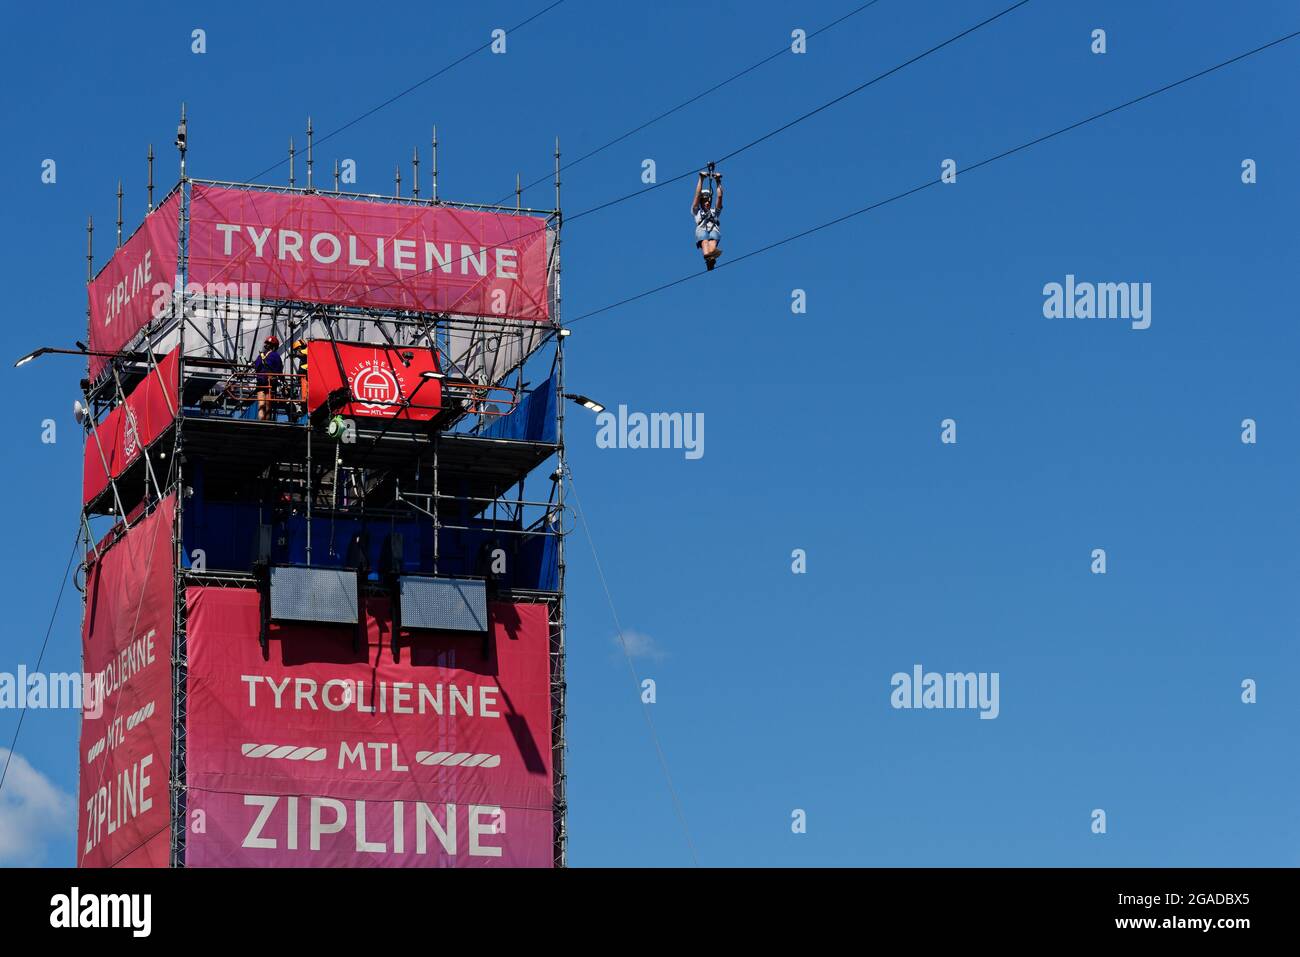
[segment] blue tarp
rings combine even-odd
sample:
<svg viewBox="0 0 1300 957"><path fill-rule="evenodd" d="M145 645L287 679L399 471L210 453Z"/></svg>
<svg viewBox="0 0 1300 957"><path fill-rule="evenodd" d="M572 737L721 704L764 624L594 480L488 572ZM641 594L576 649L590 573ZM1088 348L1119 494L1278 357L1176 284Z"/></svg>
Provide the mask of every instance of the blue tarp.
<svg viewBox="0 0 1300 957"><path fill-rule="evenodd" d="M259 527L263 522L271 525L271 563L276 564L306 565L307 520L304 515L275 514L252 503L202 502L197 495L187 501L183 522L185 565L192 568L195 549L202 549L206 570L250 571L257 558ZM447 518L467 529L441 529L436 572L441 575L490 576L493 551L499 548L506 554L506 574L491 576L507 587L554 590L558 582L558 552L553 535L521 535L519 523L478 518ZM356 543L364 538L371 579L389 569L392 538L400 535L402 558L400 572L411 574L435 573L433 528L429 521L404 521L317 517L311 522L312 567L356 567Z"/></svg>
<svg viewBox="0 0 1300 957"><path fill-rule="evenodd" d="M479 434L485 437L534 441L553 444L558 441L556 425L556 380L554 374L527 394L511 414L499 418Z"/></svg>

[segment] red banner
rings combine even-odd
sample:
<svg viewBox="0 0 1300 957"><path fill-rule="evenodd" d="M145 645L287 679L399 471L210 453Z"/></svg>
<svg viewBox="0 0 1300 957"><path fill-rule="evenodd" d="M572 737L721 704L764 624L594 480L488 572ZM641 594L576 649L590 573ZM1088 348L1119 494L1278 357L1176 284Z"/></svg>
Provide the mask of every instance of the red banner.
<svg viewBox="0 0 1300 957"><path fill-rule="evenodd" d="M440 371L433 349L416 347L389 347L312 341L308 345L308 407L313 411L323 403L331 393L346 384L355 400L338 410L342 415L389 417L417 420L430 420L441 410L441 384L439 380L424 378L423 373Z"/></svg>
<svg viewBox="0 0 1300 957"><path fill-rule="evenodd" d="M146 376L128 395L126 401L112 410L87 438L83 455L83 503L89 503L107 488L110 476L117 478L171 425L178 407L178 382L179 350L174 350L159 361L157 369L151 369Z"/></svg>
<svg viewBox="0 0 1300 957"><path fill-rule="evenodd" d="M548 317L546 221L536 217L297 194L289 195L195 184L190 195L189 280L201 284L246 284L264 298L545 321Z"/></svg>
<svg viewBox="0 0 1300 957"><path fill-rule="evenodd" d="M155 302L170 300L177 273L179 222L179 194L173 194L159 207L147 215L142 225L114 255L88 286L90 315L88 344L91 352L117 352L154 316ZM89 360L90 377L95 378L108 362L105 357L92 355Z"/></svg>
<svg viewBox="0 0 1300 957"><path fill-rule="evenodd" d="M83 668L92 678L85 697L80 739L78 859L80 866L167 866L170 846L171 670L173 615L172 539L175 501L171 496L88 566L83 627Z"/></svg>
<svg viewBox="0 0 1300 957"><path fill-rule="evenodd" d="M551 866L553 825L548 619L546 605L491 603L489 637L418 634L399 638L400 660L394 660L390 611L385 601L366 602L367 647L354 653L350 627L272 625L268 661L259 648L259 596L253 589L188 588L187 812L197 823L187 834L186 861L189 866L408 866L412 867Z"/></svg>

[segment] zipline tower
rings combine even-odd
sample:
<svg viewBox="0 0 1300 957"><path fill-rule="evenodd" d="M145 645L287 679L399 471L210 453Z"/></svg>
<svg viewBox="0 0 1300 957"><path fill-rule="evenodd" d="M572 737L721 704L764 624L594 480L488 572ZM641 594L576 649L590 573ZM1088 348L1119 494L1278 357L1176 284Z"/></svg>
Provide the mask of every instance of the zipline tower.
<svg viewBox="0 0 1300 957"><path fill-rule="evenodd" d="M187 130L181 119L179 182L154 205L151 146L149 213L90 282L83 523L87 538L83 669L95 677L80 731L79 863L85 866L562 866L565 860L564 343L559 311L559 152L552 210L449 202L438 196L436 138L431 191L420 197L417 153L411 195L356 194L314 186L309 124L306 185L273 186L193 178L186 172Z"/></svg>

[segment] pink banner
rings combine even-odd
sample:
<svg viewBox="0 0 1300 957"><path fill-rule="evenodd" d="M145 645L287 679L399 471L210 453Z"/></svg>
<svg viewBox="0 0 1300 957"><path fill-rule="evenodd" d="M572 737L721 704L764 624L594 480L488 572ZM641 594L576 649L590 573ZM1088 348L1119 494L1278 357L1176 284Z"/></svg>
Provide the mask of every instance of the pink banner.
<svg viewBox="0 0 1300 957"><path fill-rule="evenodd" d="M171 425L178 407L178 350L174 350L161 360L128 395L125 403L114 408L87 438L83 454L83 503L89 503L107 488L110 477L117 478Z"/></svg>
<svg viewBox="0 0 1300 957"><path fill-rule="evenodd" d="M173 623L172 537L176 499L168 498L88 566L83 630L83 668L91 677L91 691L86 691L80 737L78 864L89 867L128 866L167 866L170 846L171 666Z"/></svg>
<svg viewBox="0 0 1300 957"><path fill-rule="evenodd" d="M122 349L155 314L155 302L169 302L177 272L179 221L179 194L174 194L146 217L143 224L114 255L88 286L90 316L88 345L91 352L116 352ZM108 362L104 356L90 356L90 377L95 378Z"/></svg>
<svg viewBox="0 0 1300 957"><path fill-rule="evenodd" d="M252 588L188 588L187 814L204 825L187 833L186 862L191 866L551 867L553 836L548 623L546 605L491 603L489 636L403 633L395 661L387 601L366 601L367 647L354 653L351 627L272 625L268 661L258 643L259 596Z"/></svg>
<svg viewBox="0 0 1300 957"><path fill-rule="evenodd" d="M247 287L244 295L348 305L428 311L540 321L548 319L546 222L536 217L297 194L291 195L195 184L190 197L189 280L199 284L239 284Z"/></svg>

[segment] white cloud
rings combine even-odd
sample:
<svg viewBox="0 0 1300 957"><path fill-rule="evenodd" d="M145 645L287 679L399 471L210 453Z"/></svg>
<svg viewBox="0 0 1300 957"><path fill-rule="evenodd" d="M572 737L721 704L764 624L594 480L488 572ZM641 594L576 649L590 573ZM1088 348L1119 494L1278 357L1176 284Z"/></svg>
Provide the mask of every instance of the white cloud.
<svg viewBox="0 0 1300 957"><path fill-rule="evenodd" d="M623 631L622 637L627 653L634 658L645 658L657 661L662 661L667 657L667 653L660 648L653 637L639 632L631 631ZM614 635L612 641L616 646L620 646L619 635Z"/></svg>
<svg viewBox="0 0 1300 957"><path fill-rule="evenodd" d="M15 866L30 866L42 863L45 856L45 837L56 834L64 837L75 826L74 799L32 766L22 755L14 753L11 760L7 749L0 747L0 768L8 760L8 769L0 795L0 865Z"/></svg>

